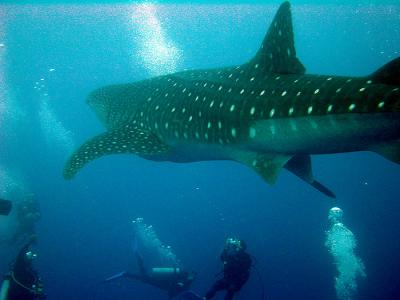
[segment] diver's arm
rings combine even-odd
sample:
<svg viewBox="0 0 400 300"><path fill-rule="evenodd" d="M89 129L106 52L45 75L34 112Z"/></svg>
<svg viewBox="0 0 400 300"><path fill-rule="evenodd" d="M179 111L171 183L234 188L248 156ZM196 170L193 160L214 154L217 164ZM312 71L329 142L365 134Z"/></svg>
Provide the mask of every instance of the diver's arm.
<svg viewBox="0 0 400 300"><path fill-rule="evenodd" d="M226 250L223 250L223 251L220 256L220 259L223 263L225 265L228 259L228 255L229 256Z"/></svg>
<svg viewBox="0 0 400 300"><path fill-rule="evenodd" d="M129 273L130 272L125 272L124 275L125 278L128 278L134 280L142 280L143 276L139 274Z"/></svg>
<svg viewBox="0 0 400 300"><path fill-rule="evenodd" d="M249 270L250 270L252 265L252 261L251 256L247 253L245 253L245 258L244 260L246 269Z"/></svg>
<svg viewBox="0 0 400 300"><path fill-rule="evenodd" d="M137 274L126 272L124 275L124 277L130 279L139 281L143 283L151 285L157 287L161 288L160 285L160 281L155 279L150 276L148 276L145 274Z"/></svg>
<svg viewBox="0 0 400 300"><path fill-rule="evenodd" d="M138 268L139 266L139 271L141 275L145 276L147 275L143 260L142 256L138 253L136 253L136 257Z"/></svg>

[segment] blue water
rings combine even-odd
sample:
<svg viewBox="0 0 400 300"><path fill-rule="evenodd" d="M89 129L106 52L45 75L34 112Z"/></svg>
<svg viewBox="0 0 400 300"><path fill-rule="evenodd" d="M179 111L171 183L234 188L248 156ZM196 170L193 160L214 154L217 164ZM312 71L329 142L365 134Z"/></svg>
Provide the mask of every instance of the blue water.
<svg viewBox="0 0 400 300"><path fill-rule="evenodd" d="M85 96L94 89L107 84L137 81L170 71L242 64L255 54L277 9L277 5L188 5L156 5L150 14L140 14L136 6L103 6L99 5L65 6L0 6L0 108L0 196L18 197L18 189L35 192L41 204L42 218L37 225L39 258L36 265L42 276L50 299L165 299L164 293L139 283L122 281L117 284L99 284L102 279L121 270L135 268L131 246L132 233L131 220L139 216L154 226L160 239L169 244L186 267L198 273L192 288L203 294L214 281L214 275L220 271L219 254L226 236L235 235L247 241L249 252L256 257L261 280L253 273L238 299L260 299L263 286L268 299L335 299L333 260L324 245L330 207L337 205L344 210L346 223L358 240L357 254L364 260L367 277L359 282L358 299L399 299L400 285L399 166L370 152L317 156L313 157L314 175L336 193L337 201L326 198L284 170L275 186L269 186L245 166L232 162L207 162L184 164L152 162L133 156L108 156L92 162L71 181L62 179L62 168L71 151L89 138L104 131L103 126L86 104ZM365 76L400 55L400 5L302 5L292 7L297 54L309 73ZM152 65L147 51L155 46L148 40L157 33L161 29L163 40L175 51L158 64ZM5 272L16 248L1 245L0 271Z"/></svg>

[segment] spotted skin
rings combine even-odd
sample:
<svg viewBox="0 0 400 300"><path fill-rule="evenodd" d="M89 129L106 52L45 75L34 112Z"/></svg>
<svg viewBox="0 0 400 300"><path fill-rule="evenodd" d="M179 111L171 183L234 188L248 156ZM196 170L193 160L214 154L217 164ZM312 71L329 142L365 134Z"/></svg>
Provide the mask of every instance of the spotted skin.
<svg viewBox="0 0 400 300"><path fill-rule="evenodd" d="M161 143L158 137L154 135L150 135L146 132L128 124L124 126L124 130L120 130L120 129L109 131L94 138L89 142L84 144L75 154L76 159L74 159L73 164L69 167L75 169L80 168L90 161L101 156L109 154L140 153L144 156L148 156L157 155L166 151L168 151L168 146ZM94 147L91 145L97 145Z"/></svg>
<svg viewBox="0 0 400 300"><path fill-rule="evenodd" d="M92 92L87 101L107 128L107 132L85 143L68 161L64 171L65 178L72 178L86 163L102 155L124 153L131 153L153 160L183 162L206 160L234 160L245 164L254 170L265 180L271 184L275 181L281 169L285 168L328 196L334 197L333 193L313 178L310 155L367 150L374 151L399 164L400 123L399 119L400 101L400 58L394 60L370 76L362 77L347 77L312 75L305 74L305 69L296 56L289 2L281 5L259 50L253 59L242 65L216 69L185 71L138 82L104 87Z"/></svg>

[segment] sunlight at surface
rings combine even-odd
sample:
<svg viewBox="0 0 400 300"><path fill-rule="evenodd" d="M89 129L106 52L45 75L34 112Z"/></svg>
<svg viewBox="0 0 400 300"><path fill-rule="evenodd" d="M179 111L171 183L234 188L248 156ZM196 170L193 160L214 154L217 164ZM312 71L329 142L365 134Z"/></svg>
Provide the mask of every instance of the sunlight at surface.
<svg viewBox="0 0 400 300"><path fill-rule="evenodd" d="M142 4L134 5L130 13L130 22L128 25L130 31L137 27L136 32L132 35L135 43L139 45L138 55L141 59L143 64L151 76L156 76L175 72L181 55L180 51L173 42L168 37L160 21L157 17L157 9L156 5L149 3L144 3ZM138 64L134 61L133 61L136 55L132 53L132 63Z"/></svg>

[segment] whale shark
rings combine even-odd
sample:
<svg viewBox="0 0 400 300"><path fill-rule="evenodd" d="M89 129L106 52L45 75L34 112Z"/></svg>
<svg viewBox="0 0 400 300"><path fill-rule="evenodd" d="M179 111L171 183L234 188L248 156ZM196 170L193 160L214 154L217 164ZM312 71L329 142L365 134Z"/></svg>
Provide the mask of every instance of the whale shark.
<svg viewBox="0 0 400 300"><path fill-rule="evenodd" d="M256 172L269 184L275 183L282 169L287 170L327 196L336 197L331 190L314 178L310 155L365 151L373 151L395 163L400 164L400 58L396 58L373 73L363 77L330 76L306 74L305 68L296 55L290 4L285 1L279 8L259 49L253 58L244 64L211 69L187 70L136 82L102 87L89 94L87 102L106 128L105 132L89 140L74 152L65 165L63 176L67 179L73 178L80 169L94 159L111 154L133 154L149 160L184 163L209 160L230 160L244 164Z"/></svg>

